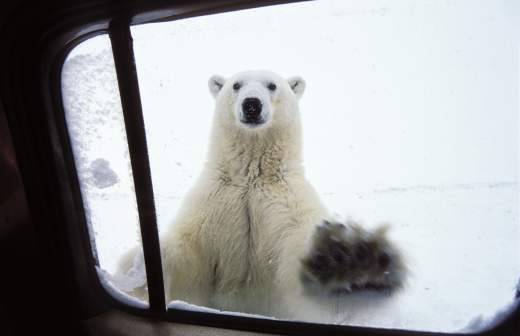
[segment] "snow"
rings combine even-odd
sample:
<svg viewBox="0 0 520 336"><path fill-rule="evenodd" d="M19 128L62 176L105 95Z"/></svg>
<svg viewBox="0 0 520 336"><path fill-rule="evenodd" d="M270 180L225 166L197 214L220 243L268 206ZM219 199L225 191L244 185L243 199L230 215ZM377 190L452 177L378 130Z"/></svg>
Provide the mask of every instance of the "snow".
<svg viewBox="0 0 520 336"><path fill-rule="evenodd" d="M147 283L146 270L142 249L136 253L132 262L132 266L125 272L117 272L111 276L111 282L119 289L127 292L131 292L141 287L147 288Z"/></svg>
<svg viewBox="0 0 520 336"><path fill-rule="evenodd" d="M497 325L509 316L513 312L518 308L519 302L518 300L508 303L504 308L499 310L491 316L485 317L481 315L476 317L468 323L469 324L458 332L465 333L472 333L479 332L490 329Z"/></svg>
<svg viewBox="0 0 520 336"><path fill-rule="evenodd" d="M300 75L308 82L301 103L306 173L326 204L339 217L350 216L371 228L382 222L391 223L390 237L403 247L412 273L405 289L393 296L358 293L326 304L303 301L298 305L309 321L389 328L401 328L444 332L473 331L486 326L511 305L520 275L519 168L519 61L520 3L513 1L443 1L313 1L132 27L159 226L161 231L172 222L183 197L200 172L205 159L213 110L213 100L207 88L207 81L212 74L230 75L245 69L269 69L285 76ZM120 256L139 241L138 221L126 139L108 38L100 35L75 48L65 64L63 76L64 104L87 215L93 231L101 268L113 274ZM172 306L190 310L204 309L176 302ZM136 279L123 279L121 286L133 286ZM142 265L135 273L144 275Z"/></svg>
<svg viewBox="0 0 520 336"><path fill-rule="evenodd" d="M131 166L129 160L128 148L114 66L109 38L105 35L101 35L82 43L70 53L64 64L62 71L62 86L64 110L77 171L92 245L100 267L113 274L118 260L129 249L139 243L140 233Z"/></svg>
<svg viewBox="0 0 520 336"><path fill-rule="evenodd" d="M92 178L92 183L97 187L102 189L110 187L120 181L117 175L110 167L110 162L104 159L97 159L92 161L89 168Z"/></svg>
<svg viewBox="0 0 520 336"><path fill-rule="evenodd" d="M215 309L206 307L199 306L180 300L174 300L167 304L169 309L180 309L189 311L193 312L212 313L237 316L246 317L267 319L276 320L276 318L271 317L262 315L245 313L228 311Z"/></svg>
<svg viewBox="0 0 520 336"><path fill-rule="evenodd" d="M96 267L96 271L101 284L110 295L119 301L130 306L143 309L149 309L149 303L136 298L127 294L123 291L124 289L119 287L119 285L115 285L112 275L99 267Z"/></svg>
<svg viewBox="0 0 520 336"><path fill-rule="evenodd" d="M363 220L365 225L370 227L381 222L391 222L390 237L404 249L408 265L412 273L404 290L389 298L368 299L362 295L338 301L328 314L318 307L306 307L308 319L363 326L453 332L463 328L478 315L491 316L513 299L520 273L518 213L518 184L479 184L470 186L446 185L431 189L415 188L394 191L376 190L354 194L329 195L323 196L325 203L337 210L342 204L347 204L349 212L354 218Z"/></svg>

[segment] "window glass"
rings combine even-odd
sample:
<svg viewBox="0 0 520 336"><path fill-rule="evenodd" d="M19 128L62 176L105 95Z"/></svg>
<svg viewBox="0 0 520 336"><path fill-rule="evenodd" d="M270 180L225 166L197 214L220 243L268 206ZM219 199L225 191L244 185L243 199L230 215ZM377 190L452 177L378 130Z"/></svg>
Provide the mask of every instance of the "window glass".
<svg viewBox="0 0 520 336"><path fill-rule="evenodd" d="M141 296L146 297L146 275L143 262L136 262L129 277L118 271L120 263L129 263L127 252L131 249L141 250L140 231L132 173L118 87L110 41L107 35L100 35L83 42L71 51L64 64L62 72L62 94L66 120L85 211L86 219L91 237L91 244L99 265L99 270L103 282L129 293L135 288L143 285Z"/></svg>
<svg viewBox="0 0 520 336"><path fill-rule="evenodd" d="M520 237L518 183L519 106L518 95L519 5L514 1L403 1L317 1L262 8L132 27L132 31L146 128L159 226L163 240L179 218L187 218L182 201L201 175L211 147L210 140L215 104L206 85L211 75L220 74L226 77L243 70L267 69L286 77L297 75L305 78L307 89L299 102L303 127L303 155L307 178L317 191L323 203L341 218L351 216L370 229L386 221L391 224L390 236L404 252L410 272L403 289L389 296L364 292L341 295L314 300L304 297L293 302L299 319L353 325L452 332L477 330L510 305L514 297L520 266L518 243ZM214 292L196 293L190 303L208 302L214 309L242 311L239 306L228 304L235 294L231 287L228 297L217 297ZM218 260L211 272L220 272L228 260ZM198 255L194 253L182 261L195 266ZM165 286L171 282L171 265L165 268ZM189 278L194 284L205 275L195 271ZM213 228L216 237L221 228ZM194 211L192 218L202 215Z"/></svg>

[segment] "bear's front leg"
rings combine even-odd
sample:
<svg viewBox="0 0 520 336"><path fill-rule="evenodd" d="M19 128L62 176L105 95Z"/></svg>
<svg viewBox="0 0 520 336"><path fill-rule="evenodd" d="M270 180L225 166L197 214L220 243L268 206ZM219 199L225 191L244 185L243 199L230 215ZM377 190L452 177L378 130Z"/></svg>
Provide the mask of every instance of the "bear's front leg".
<svg viewBox="0 0 520 336"><path fill-rule="evenodd" d="M300 277L305 289L310 293L320 293L324 291L328 293L346 293L359 290L396 290L403 286L406 270L401 253L386 239L386 226L373 232L369 232L353 222L341 223L324 221L322 224L318 225L312 237L312 245L310 251L301 261L302 265Z"/></svg>

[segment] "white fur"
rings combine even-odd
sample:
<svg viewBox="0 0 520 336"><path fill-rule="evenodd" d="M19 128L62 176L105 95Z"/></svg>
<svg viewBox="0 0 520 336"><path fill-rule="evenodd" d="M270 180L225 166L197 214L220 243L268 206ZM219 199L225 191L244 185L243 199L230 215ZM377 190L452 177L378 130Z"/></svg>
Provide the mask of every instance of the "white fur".
<svg viewBox="0 0 520 336"><path fill-rule="evenodd" d="M179 214L169 229L161 238L161 243L167 300L175 299L215 308L284 317L290 315L291 302L303 295L299 277L302 258L310 249L310 238L315 229L328 215L317 194L305 178L302 162L302 150L300 116L298 102L305 88L305 82L299 77L286 80L275 74L265 71L242 72L226 80L219 76L213 76L209 82L210 92L214 95L216 102L208 159L201 175L184 200ZM240 122L240 105L243 97L257 96L262 102L267 121L260 126L250 127ZM272 93L266 85L272 82L278 87ZM232 85L239 81L242 89L235 91Z"/></svg>

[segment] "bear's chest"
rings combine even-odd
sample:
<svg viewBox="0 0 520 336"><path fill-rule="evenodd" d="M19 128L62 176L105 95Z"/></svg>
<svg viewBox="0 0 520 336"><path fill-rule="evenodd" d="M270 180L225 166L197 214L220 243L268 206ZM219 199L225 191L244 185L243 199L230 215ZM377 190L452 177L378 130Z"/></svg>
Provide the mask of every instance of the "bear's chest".
<svg viewBox="0 0 520 336"><path fill-rule="evenodd" d="M221 203L218 209L218 213L210 217L218 219L216 225L218 231L209 237L212 242L210 252L213 257L215 267L214 276L216 288L221 290L260 286L264 283L271 281L276 263L276 243L280 237L275 228L283 223L279 217L280 211L272 208L280 206L276 190L262 186L248 186L247 188L234 186L225 186L219 193Z"/></svg>

